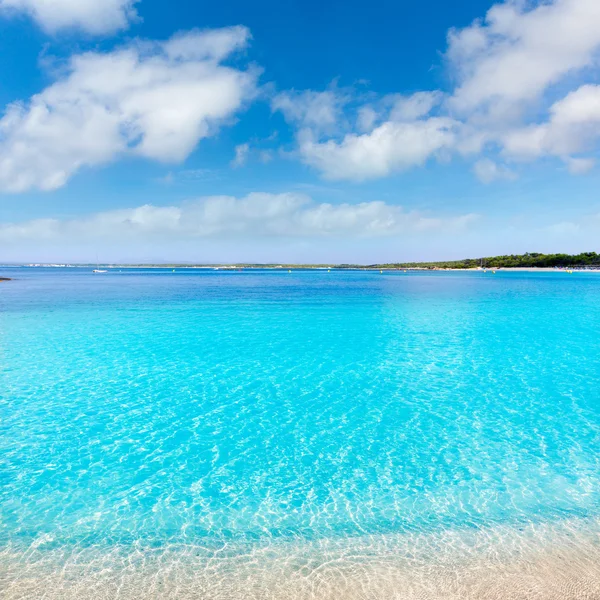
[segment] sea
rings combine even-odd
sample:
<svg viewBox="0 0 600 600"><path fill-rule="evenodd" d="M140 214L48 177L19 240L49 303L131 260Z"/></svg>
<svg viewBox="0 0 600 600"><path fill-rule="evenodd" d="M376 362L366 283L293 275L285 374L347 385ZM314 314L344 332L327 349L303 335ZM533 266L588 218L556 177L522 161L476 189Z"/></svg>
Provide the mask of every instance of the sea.
<svg viewBox="0 0 600 600"><path fill-rule="evenodd" d="M12 280L0 283L0 599L180 599L235 600L592 599L600 598L600 273L575 272L290 270L122 269L4 267L0 274Z"/></svg>

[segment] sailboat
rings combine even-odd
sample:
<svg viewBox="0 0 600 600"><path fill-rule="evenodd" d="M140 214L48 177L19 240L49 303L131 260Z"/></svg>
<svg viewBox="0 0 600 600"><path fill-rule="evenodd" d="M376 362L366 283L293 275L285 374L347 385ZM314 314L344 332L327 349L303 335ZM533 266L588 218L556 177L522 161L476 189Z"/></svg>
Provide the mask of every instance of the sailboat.
<svg viewBox="0 0 600 600"><path fill-rule="evenodd" d="M97 259L97 264L96 269L93 270L93 273L107 273L107 270L104 270L100 269L98 261L98 257L96 257Z"/></svg>

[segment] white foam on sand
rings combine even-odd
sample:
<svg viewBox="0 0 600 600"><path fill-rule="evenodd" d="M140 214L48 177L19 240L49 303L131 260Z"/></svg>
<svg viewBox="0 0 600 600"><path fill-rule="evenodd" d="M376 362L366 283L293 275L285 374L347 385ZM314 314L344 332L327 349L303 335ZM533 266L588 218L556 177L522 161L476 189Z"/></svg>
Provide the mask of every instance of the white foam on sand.
<svg viewBox="0 0 600 600"><path fill-rule="evenodd" d="M290 541L244 547L227 545L216 548L181 545L152 549L140 543L132 547L115 546L111 548L65 546L48 550L46 540L41 537L24 552L8 547L0 551L0 599L95 600L109 599L304 600L596 600L600 598L600 522L571 520L557 525L526 526L521 528L498 527L485 530L445 531L440 534L390 535L310 542Z"/></svg>

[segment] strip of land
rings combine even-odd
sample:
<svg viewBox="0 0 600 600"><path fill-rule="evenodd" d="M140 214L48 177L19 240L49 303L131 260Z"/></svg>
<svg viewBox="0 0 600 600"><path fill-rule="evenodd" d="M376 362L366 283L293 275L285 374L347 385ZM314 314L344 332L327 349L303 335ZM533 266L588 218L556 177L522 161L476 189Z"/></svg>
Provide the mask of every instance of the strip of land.
<svg viewBox="0 0 600 600"><path fill-rule="evenodd" d="M270 263L266 264L254 263L217 264L187 263L161 263L145 264L141 263L121 264L106 263L101 265L76 263L61 264L36 263L19 266L36 267L64 267L115 268L125 269L130 268L162 268L181 269L186 268L228 270L253 269L330 269L391 270L470 270L482 269L541 270L571 269L578 270L600 270L600 254L593 252L587 252L574 255L560 254L527 253L519 255L505 255L445 261L380 263L372 264L332 264L324 263L316 264Z"/></svg>

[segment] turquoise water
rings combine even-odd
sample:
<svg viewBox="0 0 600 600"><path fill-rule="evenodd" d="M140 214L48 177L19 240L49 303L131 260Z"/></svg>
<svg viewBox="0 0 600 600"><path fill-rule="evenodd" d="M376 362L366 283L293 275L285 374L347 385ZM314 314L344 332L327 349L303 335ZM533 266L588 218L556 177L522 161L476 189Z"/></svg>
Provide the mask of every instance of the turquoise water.
<svg viewBox="0 0 600 600"><path fill-rule="evenodd" d="M0 546L25 561L30 547L69 552L88 547L105 552L142 543L153 549L181 544L213 548L226 544L255 545L362 539L366 536L435 535L448 531L550 524L600 515L600 275L589 273L493 273L251 272L136 270L95 275L83 269L4 269L12 281L0 284Z"/></svg>

